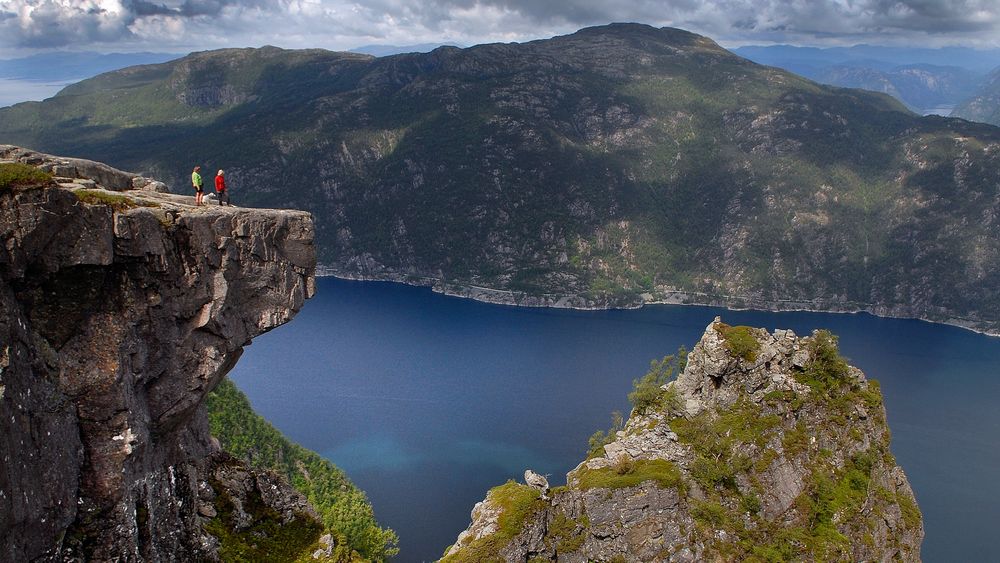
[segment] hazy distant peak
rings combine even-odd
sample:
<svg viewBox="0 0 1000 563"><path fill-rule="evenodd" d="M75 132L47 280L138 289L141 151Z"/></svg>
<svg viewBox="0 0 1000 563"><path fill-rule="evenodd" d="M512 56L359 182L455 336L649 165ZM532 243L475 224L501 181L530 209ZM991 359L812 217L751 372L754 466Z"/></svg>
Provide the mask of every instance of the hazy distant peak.
<svg viewBox="0 0 1000 563"><path fill-rule="evenodd" d="M422 43L424 44L404 45L370 44L348 49L349 52L358 53L380 57L410 53L427 53L443 47L460 48L463 46L450 43Z"/></svg>

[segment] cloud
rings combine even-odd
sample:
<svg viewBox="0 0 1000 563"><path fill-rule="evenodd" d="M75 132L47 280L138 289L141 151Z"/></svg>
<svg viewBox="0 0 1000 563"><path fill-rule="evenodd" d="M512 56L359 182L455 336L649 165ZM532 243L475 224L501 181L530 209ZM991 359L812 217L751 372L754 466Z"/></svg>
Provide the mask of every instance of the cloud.
<svg viewBox="0 0 1000 563"><path fill-rule="evenodd" d="M0 0L0 11L4 16L0 21L0 28L4 42L11 41L15 46L32 47L44 47L120 40L131 16L128 9L120 2L95 0L87 1L56 0L34 1L12 1Z"/></svg>
<svg viewBox="0 0 1000 563"><path fill-rule="evenodd" d="M272 10L280 12L281 3L258 0L193 0L152 2L145 0L0 0L0 44L4 47L52 47L108 45L153 44L158 42L168 45L180 43L200 28L209 26L215 18L231 16L235 13L270 6Z"/></svg>
<svg viewBox="0 0 1000 563"><path fill-rule="evenodd" d="M875 42L904 38L937 37L943 40L966 41L996 38L1000 29L1000 2L992 0L673 0L668 3L657 0L568 0L561 2L542 2L534 0L432 0L432 4L456 7L490 6L515 12L531 21L583 25L613 21L635 21L688 28L719 39L808 40L821 41L832 37L859 38Z"/></svg>
<svg viewBox="0 0 1000 563"><path fill-rule="evenodd" d="M976 44L997 46L1000 35L1000 2L993 0L425 0L0 0L0 48L7 50L44 47L193 50L226 46L273 44L284 46L342 48L371 43L411 44L449 42L466 44L532 39L572 31L580 27L618 21L634 21L689 29L728 43L787 42L809 44L839 44L865 42L879 44Z"/></svg>

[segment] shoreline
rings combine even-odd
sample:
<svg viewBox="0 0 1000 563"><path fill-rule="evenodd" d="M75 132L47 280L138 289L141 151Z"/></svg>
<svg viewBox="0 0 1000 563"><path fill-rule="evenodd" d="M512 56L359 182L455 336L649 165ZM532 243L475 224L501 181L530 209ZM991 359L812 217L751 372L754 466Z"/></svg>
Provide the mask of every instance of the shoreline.
<svg viewBox="0 0 1000 563"><path fill-rule="evenodd" d="M664 293L665 297L657 297L649 293L639 294L639 300L616 302L610 299L600 302L578 295L550 294L533 295L521 292L446 282L440 279L409 275L389 274L378 276L368 276L339 272L327 267L317 266L316 277L329 277L352 281L373 281L398 283L415 287L427 287L439 294L491 304L523 307L556 308L587 311L639 309L647 305L684 305L717 307L737 311L756 310L766 312L801 312L846 314L865 313L881 318L924 321L929 323L952 326L990 337L1000 337L1000 328L983 328L984 322L967 319L953 318L942 320L904 314L892 314L888 309L884 312L875 312L879 307L868 304L857 304L853 307L823 307L806 301L792 300L754 300L746 297L713 295L697 292L671 291Z"/></svg>

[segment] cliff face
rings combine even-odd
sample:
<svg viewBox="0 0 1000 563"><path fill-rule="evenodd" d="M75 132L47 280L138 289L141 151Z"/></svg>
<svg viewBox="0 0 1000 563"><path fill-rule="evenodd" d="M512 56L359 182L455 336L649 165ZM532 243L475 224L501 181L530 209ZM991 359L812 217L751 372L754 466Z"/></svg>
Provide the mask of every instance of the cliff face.
<svg viewBox="0 0 1000 563"><path fill-rule="evenodd" d="M213 556L215 540L201 530L215 510L209 505L219 491L207 485L208 475L222 471L207 426L203 398L232 367L252 338L291 319L314 290L313 223L305 212L190 206L191 199L147 190L121 190L150 183L113 169L106 177L83 177L82 163L3 147L0 157L28 162L55 173L56 179L36 186L0 188L0 363L0 560L60 560L64 558L136 560L188 560ZM274 506L294 518L297 499L282 488L287 506Z"/></svg>
<svg viewBox="0 0 1000 563"><path fill-rule="evenodd" d="M639 403L625 426L568 475L567 486L545 491L545 484L535 487L512 482L494 489L473 511L473 522L446 553L445 561L478 561L491 556L508 561L638 561L789 560L918 561L923 532L921 517L906 477L889 452L889 434L878 386L838 357L835 338L822 331L801 339L789 331L728 327L716 319L689 355L681 374Z"/></svg>

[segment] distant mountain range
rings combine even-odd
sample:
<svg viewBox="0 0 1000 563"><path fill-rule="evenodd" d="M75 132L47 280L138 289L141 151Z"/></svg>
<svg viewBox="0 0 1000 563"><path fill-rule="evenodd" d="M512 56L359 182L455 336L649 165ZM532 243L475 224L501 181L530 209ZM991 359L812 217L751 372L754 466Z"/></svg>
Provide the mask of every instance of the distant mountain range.
<svg viewBox="0 0 1000 563"><path fill-rule="evenodd" d="M1000 65L1000 49L976 49L959 47L939 48L914 48L859 45L848 47L819 48L784 45L746 46L733 49L736 54L763 64L785 68L804 75L810 73L810 69L837 65L870 67L885 70L894 67L921 64L940 66L954 66L982 74L989 72Z"/></svg>
<svg viewBox="0 0 1000 563"><path fill-rule="evenodd" d="M954 111L952 115L975 121L987 123L1000 126L1000 67L982 81L980 88L976 91L972 97L962 102Z"/></svg>
<svg viewBox="0 0 1000 563"><path fill-rule="evenodd" d="M965 48L926 49L880 47L863 45L843 48L816 48L779 45L775 46L752 46L733 49L735 53L759 63L786 69L821 83L845 87L860 88L889 94L903 102L911 109L920 113L949 114L953 108L966 102L979 90L988 72L1000 66L1000 49L980 50Z"/></svg>
<svg viewBox="0 0 1000 563"><path fill-rule="evenodd" d="M75 52L57 51L38 54L20 58L0 60L0 78L25 80L54 81L80 80L106 72L130 66L165 62L177 58L182 55L167 53L115 53L105 54L93 52Z"/></svg>
<svg viewBox="0 0 1000 563"><path fill-rule="evenodd" d="M993 331L1000 329L1000 191L1000 128L952 119L919 117L888 95L825 86L733 55L707 38L676 29L617 23L526 44L496 44L383 57L318 50L231 49L193 54L180 60L116 71L70 86L50 100L0 109L0 140L50 152L95 158L123 168L151 172L184 193L192 165L226 169L237 204L305 208L315 213L320 260L329 271L346 276L441 284L447 290L505 302L586 306L624 306L655 299L783 309L866 310L885 315L922 317Z"/></svg>
<svg viewBox="0 0 1000 563"><path fill-rule="evenodd" d="M911 109L919 113L934 113L947 116L955 105L969 98L979 88L983 75L958 67L915 64L896 67L886 70L855 66L844 66L840 65L828 67L810 78L822 83L844 87L857 88L886 93L905 103Z"/></svg>
<svg viewBox="0 0 1000 563"><path fill-rule="evenodd" d="M10 59L0 59L0 107L28 100L39 100L50 97L68 84L106 72L135 65L165 62L182 55L165 53L119 53L105 54L93 52L73 52L57 51Z"/></svg>
<svg viewBox="0 0 1000 563"><path fill-rule="evenodd" d="M437 48L445 46L456 47L463 47L460 45L437 43L423 43L425 44L404 45L406 46L377 44L361 46L349 50L353 52L372 55L378 57L409 53L424 53L432 51Z"/></svg>

